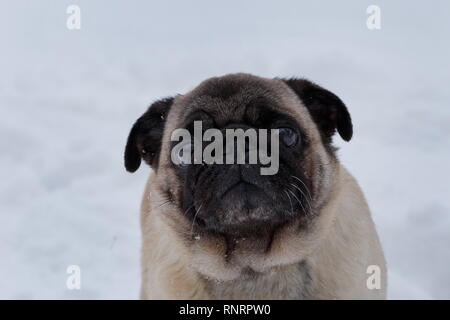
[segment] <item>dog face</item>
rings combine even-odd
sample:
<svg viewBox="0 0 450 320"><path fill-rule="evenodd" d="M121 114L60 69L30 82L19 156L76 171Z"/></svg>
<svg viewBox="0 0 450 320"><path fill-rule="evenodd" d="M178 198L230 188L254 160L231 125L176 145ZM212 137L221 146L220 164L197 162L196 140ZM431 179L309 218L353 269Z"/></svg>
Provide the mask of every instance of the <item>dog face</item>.
<svg viewBox="0 0 450 320"><path fill-rule="evenodd" d="M350 140L352 133L352 123L346 107L336 95L306 80L265 79L245 74L235 74L206 80L188 94L156 101L135 123L130 133L125 152L125 166L129 172L137 171L142 158L155 170L161 194L171 206L171 213L177 215L190 226L190 237L195 233L215 237L219 235L227 239L252 238L267 238L266 245L271 243L274 233L284 227L293 223L307 233L309 226L319 221L318 210L326 201L333 183L333 173L336 168L336 160L331 139L336 130L344 140ZM175 143L171 138L174 130L182 128L195 135L195 122L202 124L202 130L215 129L222 134L231 129L258 129L276 130L278 141L278 167L276 173L271 175L261 175L261 168L266 165L260 161L250 164L207 164L203 163L183 165L174 164L172 154ZM192 152L192 142L187 144L183 152ZM276 150L272 144L268 142L268 151ZM204 151L208 144L203 142L200 149ZM245 148L244 157L248 158L249 150Z"/></svg>
<svg viewBox="0 0 450 320"><path fill-rule="evenodd" d="M187 106L183 104L180 108L187 110L178 119L177 128L185 128L194 136L194 122L201 122L203 131L213 128L219 130L225 138L227 130L240 130L256 129L279 129L279 147L277 152L279 167L275 175L261 175L261 162L237 164L237 151L232 163L193 164L189 165L173 166L173 171L178 178L180 206L190 220L207 231L240 236L269 231L297 216L303 217L308 214L308 202L309 182L303 174L304 169L300 164L304 156L303 151L308 143L306 134L294 118L283 109L282 103L274 93L264 91L256 84L248 80L238 80L233 77L207 81L199 91L194 93ZM203 143L202 150L207 146Z"/></svg>

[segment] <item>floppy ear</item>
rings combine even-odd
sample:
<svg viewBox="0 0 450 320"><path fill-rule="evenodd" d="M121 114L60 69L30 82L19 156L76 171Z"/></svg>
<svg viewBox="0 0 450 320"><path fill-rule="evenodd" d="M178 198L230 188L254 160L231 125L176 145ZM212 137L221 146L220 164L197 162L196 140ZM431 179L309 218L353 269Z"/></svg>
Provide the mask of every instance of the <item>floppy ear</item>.
<svg viewBox="0 0 450 320"><path fill-rule="evenodd" d="M312 117L319 129L325 142L330 143L331 139L337 128L338 133L345 141L349 141L352 137L353 131L352 123L350 115L345 105L341 100L341 99L331 92L305 79L283 79L284 82L297 94L309 111Z"/></svg>
<svg viewBox="0 0 450 320"><path fill-rule="evenodd" d="M154 102L147 110L134 124L129 134L125 150L125 166L127 171L134 172L138 169L141 163L141 158L152 167L156 169L159 157L166 118L174 99L173 97L170 97Z"/></svg>

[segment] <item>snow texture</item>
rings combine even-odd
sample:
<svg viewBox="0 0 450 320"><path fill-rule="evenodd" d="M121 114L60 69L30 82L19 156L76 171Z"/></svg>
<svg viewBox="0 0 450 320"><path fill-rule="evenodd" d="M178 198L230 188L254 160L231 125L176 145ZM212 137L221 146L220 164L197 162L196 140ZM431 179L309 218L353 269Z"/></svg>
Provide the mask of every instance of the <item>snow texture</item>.
<svg viewBox="0 0 450 320"><path fill-rule="evenodd" d="M0 299L138 299L140 277L139 258L140 244L139 205L149 168L143 167L135 174L126 173L123 166L123 150L131 124L155 99L186 91L208 77L236 72L247 72L266 77L306 77L335 92L348 106L355 126L354 139L347 144L335 136L341 161L357 178L365 193L373 213L389 265L389 298L414 299L450 299L450 195L449 191L450 117L449 19L450 5L444 1L435 1L431 4L420 1L269 1L229 1L220 3L209 1L122 1L90 0L60 1L0 1L0 135ZM82 273L81 290L68 290L66 268L71 265L80 265ZM81 30L66 29L67 8L72 3L81 7ZM371 3L381 7L381 30L368 30L366 9Z"/></svg>

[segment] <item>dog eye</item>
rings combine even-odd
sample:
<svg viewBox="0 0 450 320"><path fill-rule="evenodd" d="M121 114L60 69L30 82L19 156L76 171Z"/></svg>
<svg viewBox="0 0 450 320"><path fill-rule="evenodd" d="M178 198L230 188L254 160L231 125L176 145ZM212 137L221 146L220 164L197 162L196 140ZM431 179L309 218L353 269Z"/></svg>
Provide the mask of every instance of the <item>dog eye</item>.
<svg viewBox="0 0 450 320"><path fill-rule="evenodd" d="M298 139L298 134L293 130L289 128L278 128L279 132L279 135L284 144L288 147L292 147L297 143Z"/></svg>
<svg viewBox="0 0 450 320"><path fill-rule="evenodd" d="M186 166L191 163L192 148L192 144L190 143L186 143L180 148L177 155L178 159L178 164L179 162L180 166Z"/></svg>

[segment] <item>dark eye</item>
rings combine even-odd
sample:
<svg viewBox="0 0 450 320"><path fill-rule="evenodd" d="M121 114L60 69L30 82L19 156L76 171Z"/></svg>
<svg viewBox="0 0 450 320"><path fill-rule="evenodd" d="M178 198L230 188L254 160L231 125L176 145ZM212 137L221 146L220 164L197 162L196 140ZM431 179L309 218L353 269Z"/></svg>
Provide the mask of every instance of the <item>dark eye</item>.
<svg viewBox="0 0 450 320"><path fill-rule="evenodd" d="M282 142L288 147L292 147L297 144L298 138L298 134L293 130L289 128L278 128L280 137Z"/></svg>
<svg viewBox="0 0 450 320"><path fill-rule="evenodd" d="M192 145L191 143L186 143L188 144L184 144L178 151L176 155L178 161L177 162L180 167L184 167L191 163L191 159Z"/></svg>

